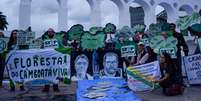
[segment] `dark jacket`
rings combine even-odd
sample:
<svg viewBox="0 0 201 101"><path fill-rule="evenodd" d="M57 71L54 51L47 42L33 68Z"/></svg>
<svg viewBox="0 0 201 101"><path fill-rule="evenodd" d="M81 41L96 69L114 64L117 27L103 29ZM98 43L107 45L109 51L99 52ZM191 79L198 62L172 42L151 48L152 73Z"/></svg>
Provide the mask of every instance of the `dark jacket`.
<svg viewBox="0 0 201 101"><path fill-rule="evenodd" d="M188 47L182 34L177 32L173 32L173 35L177 40L178 41L177 48L178 49L177 54L178 57L181 57L180 53L181 55L181 47L182 45L185 56L187 56L189 51Z"/></svg>

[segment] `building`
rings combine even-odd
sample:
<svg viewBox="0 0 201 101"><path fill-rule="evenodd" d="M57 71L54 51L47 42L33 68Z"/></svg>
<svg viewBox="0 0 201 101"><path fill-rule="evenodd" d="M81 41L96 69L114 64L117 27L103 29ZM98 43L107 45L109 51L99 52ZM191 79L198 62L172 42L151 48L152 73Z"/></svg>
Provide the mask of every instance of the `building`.
<svg viewBox="0 0 201 101"><path fill-rule="evenodd" d="M165 10L164 10L155 16L157 16L157 23L167 23L167 14Z"/></svg>
<svg viewBox="0 0 201 101"><path fill-rule="evenodd" d="M144 15L145 17L144 11L142 7L130 7L129 9L130 13L131 23L131 27L135 27L133 26L140 24L144 25Z"/></svg>

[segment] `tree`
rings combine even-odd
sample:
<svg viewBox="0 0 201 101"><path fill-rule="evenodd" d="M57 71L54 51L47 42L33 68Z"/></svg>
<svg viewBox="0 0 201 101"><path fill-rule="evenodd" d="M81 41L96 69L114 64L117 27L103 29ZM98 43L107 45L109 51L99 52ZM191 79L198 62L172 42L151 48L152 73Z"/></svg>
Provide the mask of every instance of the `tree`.
<svg viewBox="0 0 201 101"><path fill-rule="evenodd" d="M0 12L0 30L4 30L7 29L8 22L6 20L6 16L2 14L4 13Z"/></svg>

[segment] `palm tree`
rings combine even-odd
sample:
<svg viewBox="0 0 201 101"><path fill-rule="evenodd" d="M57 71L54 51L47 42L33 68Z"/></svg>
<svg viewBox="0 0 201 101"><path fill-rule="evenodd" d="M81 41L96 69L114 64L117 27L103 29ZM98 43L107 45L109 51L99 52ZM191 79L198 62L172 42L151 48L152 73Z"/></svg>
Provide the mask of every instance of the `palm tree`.
<svg viewBox="0 0 201 101"><path fill-rule="evenodd" d="M4 13L0 12L0 30L4 30L7 29L8 22L6 20L6 16L2 14Z"/></svg>

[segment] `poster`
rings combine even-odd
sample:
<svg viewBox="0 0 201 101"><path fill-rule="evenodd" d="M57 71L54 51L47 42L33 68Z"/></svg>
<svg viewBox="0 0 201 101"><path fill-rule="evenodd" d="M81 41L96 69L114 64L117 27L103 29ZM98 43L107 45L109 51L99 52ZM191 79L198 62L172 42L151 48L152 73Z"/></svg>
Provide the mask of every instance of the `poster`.
<svg viewBox="0 0 201 101"><path fill-rule="evenodd" d="M20 45L31 45L33 40L35 39L35 32L22 31L22 30L18 32L17 35L17 43L18 47Z"/></svg>
<svg viewBox="0 0 201 101"><path fill-rule="evenodd" d="M135 47L134 45L129 45L127 46L122 46L121 49L121 57L127 57L136 56L136 52Z"/></svg>
<svg viewBox="0 0 201 101"><path fill-rule="evenodd" d="M105 51L99 51L98 55L99 59L98 64L100 64L99 73L100 71L99 75L100 73L100 78L112 78L121 77L119 78L123 77L123 71L122 67L123 68L122 64L120 51L116 50L107 50L109 51L103 50Z"/></svg>
<svg viewBox="0 0 201 101"><path fill-rule="evenodd" d="M66 77L70 78L70 54L63 54L53 49L42 49L44 50L38 49L33 49L31 50L26 50L12 51L7 55L6 62L7 62L6 66L9 73L9 75L11 79L15 84L20 83L24 83L32 81L37 81L37 80L41 81L41 84L48 81L53 83L57 82L57 77L62 78Z"/></svg>
<svg viewBox="0 0 201 101"><path fill-rule="evenodd" d="M7 46L7 44L8 38L0 38L0 53L2 53L6 50Z"/></svg>
<svg viewBox="0 0 201 101"><path fill-rule="evenodd" d="M150 46L150 40L148 38L144 38L139 41L143 42L145 45L146 46Z"/></svg>
<svg viewBox="0 0 201 101"><path fill-rule="evenodd" d="M184 57L184 63L188 79L190 84L201 84L201 54L197 54L197 55L188 56Z"/></svg>
<svg viewBox="0 0 201 101"><path fill-rule="evenodd" d="M89 80L93 79L92 61L92 52L90 51L84 50L82 51L73 51L71 59L72 60L71 65L72 63L71 68L71 80L74 81L85 80Z"/></svg>
<svg viewBox="0 0 201 101"><path fill-rule="evenodd" d="M58 48L59 46L57 39L48 39L50 40L45 40L44 43L44 48Z"/></svg>
<svg viewBox="0 0 201 101"><path fill-rule="evenodd" d="M127 74L128 82L127 80L129 88L133 90L134 91L138 92L139 91L146 91L151 90L158 86L159 85L156 85L150 82L154 79L159 79L160 77L160 71L159 62L157 61L150 63L137 66L135 66L127 68Z"/></svg>
<svg viewBox="0 0 201 101"><path fill-rule="evenodd" d="M161 48L160 51L160 55L162 53L166 53L170 54L171 58L177 58L176 54L176 50L173 48Z"/></svg>

